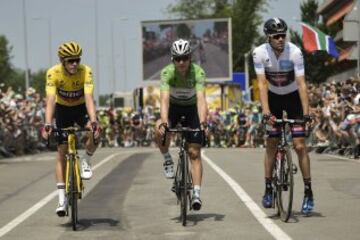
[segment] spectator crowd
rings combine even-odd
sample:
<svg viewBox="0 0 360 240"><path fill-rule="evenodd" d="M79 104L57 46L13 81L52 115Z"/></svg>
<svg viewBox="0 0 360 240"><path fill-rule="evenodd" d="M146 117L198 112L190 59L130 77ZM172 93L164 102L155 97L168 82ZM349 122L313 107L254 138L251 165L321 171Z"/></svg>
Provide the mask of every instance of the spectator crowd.
<svg viewBox="0 0 360 240"><path fill-rule="evenodd" d="M308 84L309 104L314 119L310 133L307 139L308 148L318 153L327 153L343 155L352 158L359 158L360 152L360 79L351 78L342 82L328 82L320 84ZM47 150L46 144L41 140L40 131L44 117L45 101L32 87L27 90L26 97L15 92L9 87L0 86L0 158L4 158L36 153ZM264 147L265 129L262 123L261 107L258 102L252 102L241 106L236 106L225 111L218 109L209 109L208 120L209 132L208 136L207 147ZM153 138L155 121L160 117L159 109L147 106L142 109L134 109L130 107L120 108L98 108L98 118L102 128L101 147L120 147L149 146L154 145ZM176 137L171 144L176 145Z"/></svg>

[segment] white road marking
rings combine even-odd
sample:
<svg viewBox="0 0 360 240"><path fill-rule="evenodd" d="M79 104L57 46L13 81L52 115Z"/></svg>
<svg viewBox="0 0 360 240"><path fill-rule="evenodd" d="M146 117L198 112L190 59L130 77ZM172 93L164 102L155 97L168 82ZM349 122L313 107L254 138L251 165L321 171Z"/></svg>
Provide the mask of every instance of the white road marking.
<svg viewBox="0 0 360 240"><path fill-rule="evenodd" d="M0 229L0 238L9 232L28 218L35 213L45 205L50 202L53 198L57 196L57 190L55 190L55 191L51 193L38 202L23 213L17 217L1 228ZM119 152L120 153L115 153L109 156L97 164L93 167L93 170L95 170L112 159L114 157L120 154L124 154L124 152ZM131 152L133 151L128 151Z"/></svg>
<svg viewBox="0 0 360 240"><path fill-rule="evenodd" d="M359 163L360 163L360 160L352 159L345 157L336 155L326 154L325 154L326 156L337 159L341 159L352 162Z"/></svg>
<svg viewBox="0 0 360 240"><path fill-rule="evenodd" d="M18 158L13 159L1 160L1 163L13 163L26 162L30 162L47 161L55 161L55 155L53 156L44 156L36 158L32 157L28 157Z"/></svg>
<svg viewBox="0 0 360 240"><path fill-rule="evenodd" d="M251 198L240 185L219 167L208 157L202 151L202 158L224 179L240 199L246 206L254 216L257 220L275 239L280 240L291 240L292 238L288 235L278 226L270 219L268 217L260 208Z"/></svg>

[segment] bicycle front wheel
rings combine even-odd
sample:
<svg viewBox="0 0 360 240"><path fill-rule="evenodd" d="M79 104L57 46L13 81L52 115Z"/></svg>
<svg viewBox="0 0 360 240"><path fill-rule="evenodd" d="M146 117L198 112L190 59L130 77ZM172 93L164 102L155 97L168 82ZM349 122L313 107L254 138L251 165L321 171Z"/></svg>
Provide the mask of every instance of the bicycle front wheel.
<svg viewBox="0 0 360 240"><path fill-rule="evenodd" d="M277 190L276 201L277 205L280 215L281 221L287 222L290 217L292 212L293 194L294 183L293 176L293 166L291 152L288 148L282 155L282 159L280 160L280 164L277 164L278 169Z"/></svg>
<svg viewBox="0 0 360 240"><path fill-rule="evenodd" d="M188 188L187 184L188 180L188 176L187 171L188 173L188 167L187 154L185 151L182 157L182 167L181 190L181 205L180 203L181 211L181 215L182 225L185 226L186 226L187 211L188 201Z"/></svg>
<svg viewBox="0 0 360 240"><path fill-rule="evenodd" d="M71 162L70 175L70 186L69 190L71 201L71 216L72 228L75 232L77 230L78 212L78 193L77 188L76 169L76 165L75 167L76 162L74 158L73 158Z"/></svg>

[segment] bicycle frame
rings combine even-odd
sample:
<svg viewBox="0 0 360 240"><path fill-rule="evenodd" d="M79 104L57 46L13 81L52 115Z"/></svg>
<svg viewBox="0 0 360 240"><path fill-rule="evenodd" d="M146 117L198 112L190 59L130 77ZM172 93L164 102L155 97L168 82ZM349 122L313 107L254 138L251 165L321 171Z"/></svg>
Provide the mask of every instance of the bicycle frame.
<svg viewBox="0 0 360 240"><path fill-rule="evenodd" d="M187 154L185 132L203 132L199 129L193 129L185 127L178 127L173 129L166 129L166 132L162 140L162 144L164 145L166 138L166 133L168 132L181 133L181 140L179 148L179 158L176 173L175 179L174 180L175 192L177 196L178 204L180 201L180 217L182 221L182 225L185 226L186 222L187 210L188 202L190 202L191 197L192 183L192 179L191 175L189 171L189 167Z"/></svg>
<svg viewBox="0 0 360 240"><path fill-rule="evenodd" d="M303 124L305 120L291 119L278 119L274 122L281 127L281 132L280 141L277 145L275 156L275 160L273 168L273 183L274 187L273 196L273 207L275 207L275 202L276 200L277 212L278 214L284 222L288 221L291 215L292 210L293 194L294 183L293 176L293 165L291 157L291 152L288 145L286 137L286 126L289 124ZM288 192L287 201L288 199L287 205L284 206L282 192Z"/></svg>
<svg viewBox="0 0 360 240"><path fill-rule="evenodd" d="M76 137L74 133L69 133L68 136L68 153L66 159L66 173L65 177L66 193L69 193L69 188L70 170L70 166L73 166L75 171L76 187L76 192L80 194L80 198L81 197L81 193L83 189L82 182L80 175L79 164L79 158L77 154L76 145Z"/></svg>
<svg viewBox="0 0 360 240"><path fill-rule="evenodd" d="M79 158L78 153L76 147L76 137L75 133L85 131L91 131L88 129L73 127L67 127L69 128L57 129L52 129L59 134L66 133L67 135L67 139L68 151L65 156L66 160L65 173L65 190L68 200L68 206L71 206L71 211L72 228L75 232L77 228L78 216L77 201L82 198L82 194L84 187L80 174L79 163ZM66 210L67 217L69 214L68 207Z"/></svg>

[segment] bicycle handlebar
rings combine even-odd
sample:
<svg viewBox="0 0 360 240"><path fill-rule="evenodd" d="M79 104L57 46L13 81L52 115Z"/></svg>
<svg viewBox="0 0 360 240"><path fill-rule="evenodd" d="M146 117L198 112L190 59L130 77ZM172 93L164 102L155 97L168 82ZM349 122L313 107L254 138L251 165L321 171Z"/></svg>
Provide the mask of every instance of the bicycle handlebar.
<svg viewBox="0 0 360 240"><path fill-rule="evenodd" d="M167 128L165 129L165 133L162 137L162 141L161 142L163 147L165 145L166 139L166 134L169 132L179 133L190 132L204 132L204 130L202 130L199 128L195 128L195 129L187 127L179 127L175 128Z"/></svg>
<svg viewBox="0 0 360 240"><path fill-rule="evenodd" d="M60 134L63 133L67 133L72 132L70 133L81 132L87 132L92 131L92 130L88 128L79 127L75 127L71 126L73 127L62 128L58 128L52 127L51 128L52 133L56 133ZM94 132L92 133L93 137L93 144L96 144L95 139L95 134ZM48 138L47 141L47 146L49 149L50 143L50 138Z"/></svg>

